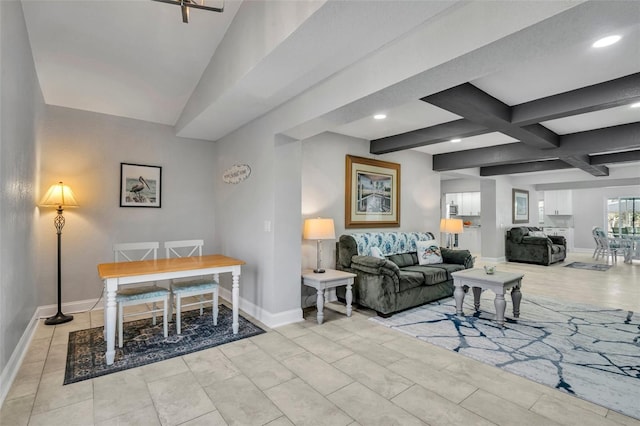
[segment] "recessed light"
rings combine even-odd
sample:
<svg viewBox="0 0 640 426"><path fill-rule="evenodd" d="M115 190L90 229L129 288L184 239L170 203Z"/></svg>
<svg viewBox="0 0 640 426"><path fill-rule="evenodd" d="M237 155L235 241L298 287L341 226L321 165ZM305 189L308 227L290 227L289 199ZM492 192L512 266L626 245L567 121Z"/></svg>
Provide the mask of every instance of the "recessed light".
<svg viewBox="0 0 640 426"><path fill-rule="evenodd" d="M377 114L372 117L377 120L382 120L386 118L387 117L386 114Z"/></svg>
<svg viewBox="0 0 640 426"><path fill-rule="evenodd" d="M621 39L621 35L612 35L600 39L593 43L592 47L597 48L606 47L616 43L617 42Z"/></svg>
<svg viewBox="0 0 640 426"><path fill-rule="evenodd" d="M631 104L630 107L633 108L640 108L640 102L638 102Z"/></svg>
<svg viewBox="0 0 640 426"><path fill-rule="evenodd" d="M458 138L453 138L455 139L451 139L450 142L455 143L457 143L461 142L462 139Z"/></svg>

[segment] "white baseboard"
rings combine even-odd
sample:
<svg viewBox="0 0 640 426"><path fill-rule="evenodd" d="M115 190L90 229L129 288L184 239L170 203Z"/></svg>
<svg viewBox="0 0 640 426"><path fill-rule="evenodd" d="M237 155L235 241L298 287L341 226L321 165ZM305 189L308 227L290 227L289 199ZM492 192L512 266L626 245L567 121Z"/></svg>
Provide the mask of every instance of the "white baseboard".
<svg viewBox="0 0 640 426"><path fill-rule="evenodd" d="M38 322L37 310L36 310L13 352L7 364L0 375L0 407L2 407L5 399L18 372L35 332ZM56 310L52 315L57 312L57 305Z"/></svg>
<svg viewBox="0 0 640 426"><path fill-rule="evenodd" d="M502 257L493 258L487 257L482 257L479 259L483 262L492 263L505 263L506 261L506 257L502 256Z"/></svg>
<svg viewBox="0 0 640 426"><path fill-rule="evenodd" d="M269 312L242 298L240 298L239 310L240 309L270 328L274 328L288 324L303 321L303 315L302 308L297 308L287 311L281 312L274 314ZM221 287L219 296L230 302L233 296L232 295L230 290Z"/></svg>
<svg viewBox="0 0 640 426"><path fill-rule="evenodd" d="M95 307L102 309L102 303L98 303L100 299L90 299L88 300L76 301L62 304L62 309L63 313L67 313L71 314L88 311ZM48 305L37 307L36 314L38 318L47 318L53 316L57 313L57 304L53 305Z"/></svg>

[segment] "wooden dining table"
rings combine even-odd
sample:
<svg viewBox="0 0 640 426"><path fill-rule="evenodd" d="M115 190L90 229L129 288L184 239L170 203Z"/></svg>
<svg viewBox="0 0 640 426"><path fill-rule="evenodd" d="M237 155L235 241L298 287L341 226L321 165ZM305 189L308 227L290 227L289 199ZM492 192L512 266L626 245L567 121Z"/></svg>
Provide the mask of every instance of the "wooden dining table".
<svg viewBox="0 0 640 426"><path fill-rule="evenodd" d="M232 313L233 317L232 328L234 334L238 333L239 323L238 319L239 311L239 280L241 273L241 265L245 265L244 261L218 254L199 256L125 262L102 263L98 265L98 273L104 284L105 312L106 361L108 365L113 364L115 355L116 303L116 293L119 286L124 285L213 274L217 281L219 273L232 273Z"/></svg>

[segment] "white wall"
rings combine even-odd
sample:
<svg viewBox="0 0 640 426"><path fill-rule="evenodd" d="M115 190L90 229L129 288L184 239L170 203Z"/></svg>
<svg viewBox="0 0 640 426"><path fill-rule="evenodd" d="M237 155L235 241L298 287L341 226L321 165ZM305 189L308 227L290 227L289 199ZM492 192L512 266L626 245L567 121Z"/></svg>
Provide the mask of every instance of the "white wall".
<svg viewBox="0 0 640 426"><path fill-rule="evenodd" d="M37 121L44 103L35 71L20 1L0 1L0 8L0 222L0 373L0 405L6 395L11 377L17 367L16 349L29 325L37 306L37 287L34 270L38 259L34 235L35 209L35 196L37 177Z"/></svg>
<svg viewBox="0 0 640 426"><path fill-rule="evenodd" d="M334 219L337 237L344 233L377 231L431 231L438 238L440 215L440 178L437 172L432 171L432 156L416 151L406 151L376 156L369 154L369 141L331 133L325 133L302 141L302 218L325 217ZM353 228L345 229L345 158L347 154L399 163L401 168L400 228ZM303 241L303 267L316 267L316 241ZM335 241L325 241L323 245L323 267L335 267Z"/></svg>
<svg viewBox="0 0 640 426"><path fill-rule="evenodd" d="M41 194L53 183L62 180L70 186L78 198L80 208L65 210L66 224L62 232L62 259L63 303L98 298L102 291L102 284L97 274L96 264L113 261L112 245L117 242L160 241L201 238L205 240L204 254L217 253L220 248L214 230L216 204L222 202L216 198L214 181L218 176L215 160L215 144L212 142L175 137L173 127L106 115L52 106L46 106L41 139L41 184L37 191ZM122 162L158 166L162 167L162 189L161 208L119 207L120 166ZM38 281L39 305L56 304L56 235L53 223L55 209L39 208L38 229L40 260L37 270Z"/></svg>
<svg viewBox="0 0 640 426"><path fill-rule="evenodd" d="M635 186L602 188L579 189L573 190L572 199L573 206L574 242L575 249L594 250L595 246L591 231L594 226L606 227L606 201L608 198L625 197L640 197L640 185Z"/></svg>

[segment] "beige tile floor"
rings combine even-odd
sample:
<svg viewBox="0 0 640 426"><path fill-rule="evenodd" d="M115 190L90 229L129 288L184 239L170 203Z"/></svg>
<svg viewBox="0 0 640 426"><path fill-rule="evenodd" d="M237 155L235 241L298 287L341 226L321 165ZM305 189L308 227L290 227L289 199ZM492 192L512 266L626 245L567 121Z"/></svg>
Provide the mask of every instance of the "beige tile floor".
<svg viewBox="0 0 640 426"><path fill-rule="evenodd" d="M54 327L39 325L19 373L0 412L0 425L138 425L384 425L593 425L640 424L636 420L391 330L368 321L371 312L358 308L350 319L344 316L344 305L332 302L325 312L325 323L317 326L314 309L305 311L305 321L273 329L262 335L162 362L62 387L68 331L102 325L102 311L77 314L71 323ZM640 261L632 265L620 263L607 272L587 271L565 268L560 264L548 267L520 264L499 264L498 269L524 272L523 295L536 294L600 305L640 311ZM593 262L589 254L572 254L565 264L574 260Z"/></svg>

